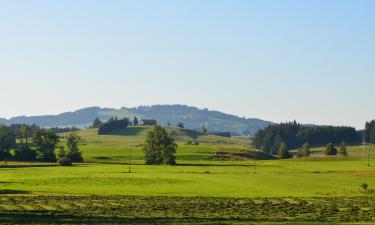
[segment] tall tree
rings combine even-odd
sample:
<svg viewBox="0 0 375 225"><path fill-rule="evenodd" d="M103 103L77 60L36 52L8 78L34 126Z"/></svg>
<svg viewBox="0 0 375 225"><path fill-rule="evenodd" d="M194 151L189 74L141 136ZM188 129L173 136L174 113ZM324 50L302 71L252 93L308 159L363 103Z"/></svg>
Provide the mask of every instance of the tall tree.
<svg viewBox="0 0 375 225"><path fill-rule="evenodd" d="M145 155L145 163L149 165L158 165L162 164L167 165L176 165L175 157L174 153L175 154L177 146L173 138L172 139L166 130L160 126L156 125L153 129L148 132L146 136L144 149Z"/></svg>
<svg viewBox="0 0 375 225"><path fill-rule="evenodd" d="M83 162L83 159L82 154L79 149L79 145L81 144L83 139L78 135L75 133L73 132L69 134L66 137L66 144L68 148L68 152L66 153L66 157L70 158L72 162Z"/></svg>
<svg viewBox="0 0 375 225"><path fill-rule="evenodd" d="M309 157L311 153L310 152L310 148L308 143L306 142L302 147L302 153L303 157Z"/></svg>
<svg viewBox="0 0 375 225"><path fill-rule="evenodd" d="M12 134L12 132L10 128L9 127L0 125L0 159L3 160L11 158L10 149L14 144L15 146L15 138Z"/></svg>
<svg viewBox="0 0 375 225"><path fill-rule="evenodd" d="M28 139L30 135L31 130L30 127L24 124L22 124L19 131L19 137L21 142L22 148L26 148L30 147L28 145Z"/></svg>
<svg viewBox="0 0 375 225"><path fill-rule="evenodd" d="M56 157L54 151L58 142L59 142L59 137L54 131L50 129L48 130L36 129L33 135L33 141L37 149L37 159L41 161L51 162L55 162L56 161Z"/></svg>
<svg viewBox="0 0 375 225"><path fill-rule="evenodd" d="M139 125L139 122L137 117L135 116L133 120L133 126L135 126Z"/></svg>
<svg viewBox="0 0 375 225"><path fill-rule="evenodd" d="M287 149L287 147L285 143L283 142L281 142L279 149L278 155L280 159L287 159L292 157L292 156Z"/></svg>

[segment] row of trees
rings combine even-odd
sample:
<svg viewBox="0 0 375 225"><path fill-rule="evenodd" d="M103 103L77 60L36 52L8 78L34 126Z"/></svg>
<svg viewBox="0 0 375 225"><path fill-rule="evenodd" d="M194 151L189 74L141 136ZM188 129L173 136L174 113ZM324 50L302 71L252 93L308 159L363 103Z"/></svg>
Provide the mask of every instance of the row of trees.
<svg viewBox="0 0 375 225"><path fill-rule="evenodd" d="M366 123L364 133L364 138L367 143L375 143L375 120L373 120L371 121Z"/></svg>
<svg viewBox="0 0 375 225"><path fill-rule="evenodd" d="M337 150L336 146L332 143L330 143L326 145L324 152L325 155L335 155L348 156L348 152L347 150L346 143L342 142L338 148ZM289 151L285 143L281 141L278 151L278 157L281 159L286 159L291 158L293 157L291 153ZM308 143L304 143L301 148L298 149L296 153L296 157L300 158L305 157L309 157L311 153L310 148Z"/></svg>
<svg viewBox="0 0 375 225"><path fill-rule="evenodd" d="M23 125L12 125L11 127L0 125L0 160L34 161L47 162L55 162L61 158L69 159L72 162L83 162L83 157L78 147L82 140L76 133L70 133L66 138L66 143L67 151L65 151L65 145L58 145L61 139L53 129L43 129L34 125L30 126L22 124ZM60 149L60 153L56 155L55 151L58 147Z"/></svg>
<svg viewBox="0 0 375 225"><path fill-rule="evenodd" d="M309 143L310 145L319 146L324 145L331 142L336 144L341 142L352 143L357 143L361 141L361 137L355 129L351 127L318 126L302 126L295 121L293 122L283 123L279 124L271 125L264 129L257 132L253 140L254 145L259 149L265 152L270 154L274 154L278 153L281 143L285 144L286 148L291 149L297 149L305 143Z"/></svg>
<svg viewBox="0 0 375 225"><path fill-rule="evenodd" d="M124 129L128 127L129 123L129 119L125 117L126 118L121 119L117 119L117 116L116 118L112 118L107 121L108 122L103 123L99 126L98 133L98 134L102 135L106 134L110 134L112 132L116 130ZM94 122L95 124L95 121Z"/></svg>

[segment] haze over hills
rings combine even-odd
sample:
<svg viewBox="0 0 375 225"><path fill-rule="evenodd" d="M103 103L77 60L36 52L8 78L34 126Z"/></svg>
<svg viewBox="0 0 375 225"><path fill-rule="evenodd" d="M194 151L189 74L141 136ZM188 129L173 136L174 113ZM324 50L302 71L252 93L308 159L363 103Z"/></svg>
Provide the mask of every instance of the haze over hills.
<svg viewBox="0 0 375 225"><path fill-rule="evenodd" d="M246 134L253 134L257 131L271 124L271 122L254 118L243 118L233 115L227 114L222 112L205 109L183 105L154 105L152 106L142 106L131 108L126 108L124 107L120 109L109 108L93 107L84 108L73 112L67 112L56 115L32 116L28 117L24 116L15 117L10 119L0 119L0 123L8 125L15 123L36 124L43 127L61 127L76 126L82 128L89 127L95 118L105 121L112 117L116 117L120 118L127 117L131 119L136 115L139 119L148 118L152 118L157 120L159 124L165 125L170 124L173 126L180 122L184 123L186 128L196 130L200 130L202 125L207 126L209 132L230 132L235 135Z"/></svg>

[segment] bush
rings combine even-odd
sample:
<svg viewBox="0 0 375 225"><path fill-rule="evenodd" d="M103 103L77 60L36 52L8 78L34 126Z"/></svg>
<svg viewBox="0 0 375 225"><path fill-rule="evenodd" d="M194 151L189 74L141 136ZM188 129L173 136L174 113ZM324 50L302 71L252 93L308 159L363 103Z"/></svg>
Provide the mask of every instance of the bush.
<svg viewBox="0 0 375 225"><path fill-rule="evenodd" d="M339 152L338 150L339 155L345 156L349 156L348 155L346 144L345 142L342 142L339 148Z"/></svg>
<svg viewBox="0 0 375 225"><path fill-rule="evenodd" d="M363 183L362 185L361 183L361 188L365 191L369 190L368 189L368 184L367 183Z"/></svg>
<svg viewBox="0 0 375 225"><path fill-rule="evenodd" d="M337 155L337 150L333 144L331 143L330 143L326 145L325 154L326 155Z"/></svg>
<svg viewBox="0 0 375 225"><path fill-rule="evenodd" d="M72 160L70 158L66 157L61 157L63 158L59 158L57 162L60 166L72 166Z"/></svg>
<svg viewBox="0 0 375 225"><path fill-rule="evenodd" d="M36 161L37 156L36 151L32 150L34 149L26 148L22 148L14 151L14 160L18 161L22 161L29 162Z"/></svg>
<svg viewBox="0 0 375 225"><path fill-rule="evenodd" d="M278 154L280 159L287 159L292 157L292 156L287 149L286 145L283 141L280 145L279 149L279 153Z"/></svg>
<svg viewBox="0 0 375 225"><path fill-rule="evenodd" d="M300 158L304 157L303 149L301 148L299 149L298 150L296 154L296 157Z"/></svg>

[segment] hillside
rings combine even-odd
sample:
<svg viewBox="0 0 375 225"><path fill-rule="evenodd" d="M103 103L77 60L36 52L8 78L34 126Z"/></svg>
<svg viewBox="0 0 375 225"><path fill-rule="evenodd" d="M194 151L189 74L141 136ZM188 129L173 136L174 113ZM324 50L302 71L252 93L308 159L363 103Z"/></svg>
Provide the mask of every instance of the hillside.
<svg viewBox="0 0 375 225"><path fill-rule="evenodd" d="M120 118L125 117L133 118L135 116L141 119L144 118L152 118L158 120L159 124L166 125L169 123L173 126L180 122L184 123L186 128L199 131L202 125L207 125L209 132L230 132L235 135L248 134L253 134L260 129L262 129L272 123L271 122L253 118L242 118L237 116L215 111L182 105L155 105L153 106L144 106L132 108L124 108L119 109L92 107L82 109L72 112L68 112L57 115L34 116L28 117L25 116L15 117L8 120L0 118L0 123L8 125L14 123L36 124L45 127L56 127L54 126L64 127L68 126L87 127L91 125L93 120L98 117L100 119L104 121L116 116Z"/></svg>
<svg viewBox="0 0 375 225"><path fill-rule="evenodd" d="M190 163L196 160L226 160L230 159L235 160L243 160L253 158L254 150L250 145L250 140L239 138L228 138L209 134L205 134L187 129L166 128L171 135L176 141L178 145L177 154L177 161L180 163ZM85 141L85 145L81 147L86 162L128 163L129 153L131 147L132 149L132 158L136 163L143 164L143 153L142 148L147 131L153 127L131 127L111 133L110 135L98 135L97 129L93 129L78 131L78 134L83 137ZM261 159L266 157L263 153L259 152L257 158ZM190 144L189 141L199 143L199 145Z"/></svg>

